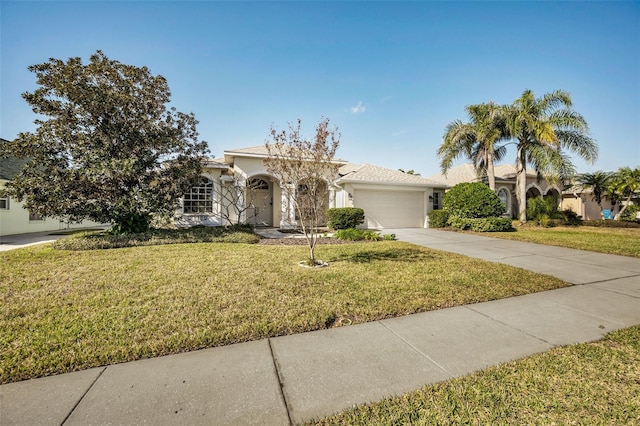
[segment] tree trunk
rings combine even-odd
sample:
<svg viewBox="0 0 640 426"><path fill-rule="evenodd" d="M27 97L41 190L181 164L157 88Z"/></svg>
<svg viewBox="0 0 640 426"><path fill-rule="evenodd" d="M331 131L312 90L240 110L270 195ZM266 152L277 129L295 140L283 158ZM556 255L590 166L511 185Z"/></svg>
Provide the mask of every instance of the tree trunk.
<svg viewBox="0 0 640 426"><path fill-rule="evenodd" d="M488 154L486 159L488 184L490 189L495 192L495 177L494 164L493 155L489 154Z"/></svg>
<svg viewBox="0 0 640 426"><path fill-rule="evenodd" d="M619 211L620 212L616 213L613 220L620 220L623 213L626 209L629 204L630 204L631 200L631 195L627 198L626 202ZM622 205L621 202L620 205Z"/></svg>
<svg viewBox="0 0 640 426"><path fill-rule="evenodd" d="M526 213L526 154L523 147L518 147L517 155L516 176L516 196L518 204L519 218L520 222L523 224L527 222Z"/></svg>

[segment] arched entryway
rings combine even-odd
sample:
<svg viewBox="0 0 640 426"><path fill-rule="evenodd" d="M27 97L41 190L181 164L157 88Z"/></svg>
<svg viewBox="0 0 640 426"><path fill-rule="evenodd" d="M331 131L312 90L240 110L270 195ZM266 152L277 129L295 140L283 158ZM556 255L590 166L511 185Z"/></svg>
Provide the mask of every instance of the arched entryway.
<svg viewBox="0 0 640 426"><path fill-rule="evenodd" d="M266 176L255 176L247 179L246 190L246 222L256 226L273 226L273 185L270 178Z"/></svg>
<svg viewBox="0 0 640 426"><path fill-rule="evenodd" d="M530 186L532 187L529 187L526 193L526 198L527 200L533 198L541 197L542 196L542 192L541 191L538 187L534 186Z"/></svg>

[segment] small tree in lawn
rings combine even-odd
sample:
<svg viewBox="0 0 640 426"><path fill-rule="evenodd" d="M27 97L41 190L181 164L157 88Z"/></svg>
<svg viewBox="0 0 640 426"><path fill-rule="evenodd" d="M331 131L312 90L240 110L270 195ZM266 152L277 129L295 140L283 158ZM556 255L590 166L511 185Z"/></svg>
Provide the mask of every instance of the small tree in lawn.
<svg viewBox="0 0 640 426"><path fill-rule="evenodd" d="M28 159L28 164L6 187L6 193L20 201L32 212L42 216L74 221L86 219L114 224L114 232L123 233L140 232L148 229L152 215L169 215L174 212L179 198L190 188L201 172L203 158L207 150L205 142L199 142L195 116L166 108L171 96L167 82L162 76L153 76L147 68L128 65L107 58L101 51L97 51L86 65L77 57L64 61L52 58L48 62L28 67L36 75L39 88L23 94L24 99L41 118L35 120L37 131L21 133L13 142L2 144L2 155Z"/></svg>
<svg viewBox="0 0 640 426"><path fill-rule="evenodd" d="M316 127L316 132L314 137L310 139L301 136L301 120L289 125L289 131L272 129L270 133L272 143L265 144L269 157L263 161L267 171L279 181L284 195L290 200L296 216L295 225L301 229L305 236L309 247L309 262L311 266L316 265L315 250L318 235L317 228L323 222L327 208L328 184L336 177L340 164L334 161L339 142L340 135L336 128L330 127L329 119L322 119Z"/></svg>

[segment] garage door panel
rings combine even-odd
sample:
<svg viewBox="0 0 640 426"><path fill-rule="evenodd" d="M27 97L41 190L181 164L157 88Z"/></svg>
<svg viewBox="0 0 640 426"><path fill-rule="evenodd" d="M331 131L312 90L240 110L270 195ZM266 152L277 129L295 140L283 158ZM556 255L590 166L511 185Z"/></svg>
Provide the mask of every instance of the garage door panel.
<svg viewBox="0 0 640 426"><path fill-rule="evenodd" d="M357 190L354 199L354 206L364 209L365 217L365 223L368 228L389 228L422 227L424 222L424 192L420 191L377 191Z"/></svg>

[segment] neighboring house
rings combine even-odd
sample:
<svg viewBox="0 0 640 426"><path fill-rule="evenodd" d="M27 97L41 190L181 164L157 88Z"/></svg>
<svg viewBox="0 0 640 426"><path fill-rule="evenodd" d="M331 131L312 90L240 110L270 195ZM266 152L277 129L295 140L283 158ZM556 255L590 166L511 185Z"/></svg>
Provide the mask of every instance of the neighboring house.
<svg viewBox="0 0 640 426"><path fill-rule="evenodd" d="M23 204L9 197L0 197L0 236L35 232L54 231L64 229L89 227L99 225L89 221L78 224L72 224L56 219L42 217L31 213L23 207ZM12 157L7 158L0 158L0 189L4 188L7 183L23 168L27 161Z"/></svg>
<svg viewBox="0 0 640 426"><path fill-rule="evenodd" d="M296 218L292 202L282 190L279 182L266 171L263 160L268 157L266 147L262 145L248 148L226 150L222 158L207 160L199 183L184 196L175 219L176 226L206 225L221 226L236 222L247 222L261 226L288 228L296 226ZM365 211L364 228L387 228L424 227L428 226L428 215L431 210L439 208L446 185L426 178L367 164L359 165L336 159L336 163L341 166L338 174L332 182L327 182L326 207L359 207ZM245 191L248 186L251 190Z"/></svg>
<svg viewBox="0 0 640 426"><path fill-rule="evenodd" d="M515 194L516 182L516 167L509 164L501 164L494 167L496 193L505 205L507 209L506 214L514 218L518 216L517 199ZM545 179L537 180L537 173L533 170L527 170L527 175L526 198L553 196L557 199L560 207L563 193L561 186L549 184ZM486 182L486 179L478 176L472 164L466 163L459 166L451 168L446 175L440 174L431 176L430 179L442 182L451 187L459 183L466 182Z"/></svg>
<svg viewBox="0 0 640 426"><path fill-rule="evenodd" d="M583 220L598 220L602 219L600 208L594 199L593 193L592 189L588 189L584 188L579 185L575 185L563 191L562 198L562 209L569 209L581 216ZM608 195L604 194L601 201L603 210L611 212L607 219L613 219L614 214L621 208L620 203L612 202Z"/></svg>

